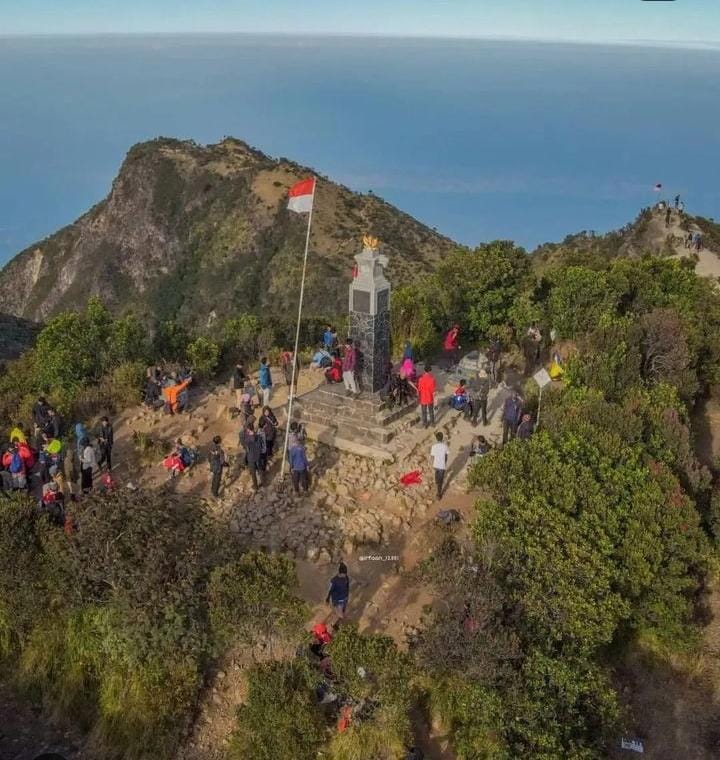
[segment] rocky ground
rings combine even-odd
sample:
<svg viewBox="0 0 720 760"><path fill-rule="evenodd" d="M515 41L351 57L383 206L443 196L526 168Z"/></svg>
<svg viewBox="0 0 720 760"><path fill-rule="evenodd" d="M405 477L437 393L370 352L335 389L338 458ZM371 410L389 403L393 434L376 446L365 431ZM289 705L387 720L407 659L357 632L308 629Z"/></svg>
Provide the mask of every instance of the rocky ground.
<svg viewBox="0 0 720 760"><path fill-rule="evenodd" d="M170 417L138 407L127 411L114 420L116 435L113 476L119 486L163 488L206 498L208 506L249 547L284 552L295 559L302 597L310 604L312 615L307 628L330 613L324 602L329 578L340 558L348 564L353 586L348 615L363 631L388 633L404 648L433 597L412 581L409 571L433 548L443 533L433 519L440 508L455 508L469 518L476 495L468 493L466 465L471 438L480 431L493 443L500 441L500 407L507 391L502 387L491 392L488 427L476 429L443 403L439 404L436 428L426 430L416 426L403 430L392 443L393 462L381 461L339 451L310 441L307 448L312 468L311 492L297 496L280 478L277 457L267 474L266 486L253 493L249 476L241 466L241 452L237 442L240 422L229 417L232 395L226 387L193 389L192 413ZM245 696L245 668L269 653L260 651L253 653L231 653L209 677L192 731L177 760L212 760L223 757L237 708ZM39 715L7 703L7 714L25 715L6 728L6 743L15 753L6 755L0 738L0 759L23 760L49 746L64 750L68 758L91 758L68 736L48 725ZM435 430L443 430L452 452L446 492L439 502L435 497L429 451ZM214 435L221 435L231 463L219 500L209 496L209 470L205 454ZM200 463L180 477L170 481L160 463L177 437L200 450ZM452 758L445 738L417 715L416 730L429 758ZM278 387L272 402L282 426L287 389ZM405 488L399 476L413 469L422 470L423 483ZM318 374L308 370L301 374L300 394L318 384ZM456 379L439 373L442 401L455 385ZM0 711L10 695L0 693Z"/></svg>

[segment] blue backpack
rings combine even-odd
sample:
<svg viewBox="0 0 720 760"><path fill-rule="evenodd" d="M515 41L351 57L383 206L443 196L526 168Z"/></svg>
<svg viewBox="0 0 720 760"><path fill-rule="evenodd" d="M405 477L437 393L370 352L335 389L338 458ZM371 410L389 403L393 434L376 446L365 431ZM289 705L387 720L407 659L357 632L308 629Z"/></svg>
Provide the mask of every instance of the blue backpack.
<svg viewBox="0 0 720 760"><path fill-rule="evenodd" d="M12 474L17 474L23 472L24 466L23 460L18 451L14 451L11 460L9 469Z"/></svg>

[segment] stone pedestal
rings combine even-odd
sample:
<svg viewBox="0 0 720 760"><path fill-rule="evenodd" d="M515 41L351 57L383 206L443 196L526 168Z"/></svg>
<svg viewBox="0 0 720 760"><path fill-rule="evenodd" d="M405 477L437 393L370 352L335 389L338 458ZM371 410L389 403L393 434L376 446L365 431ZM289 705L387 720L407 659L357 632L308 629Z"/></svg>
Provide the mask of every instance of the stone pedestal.
<svg viewBox="0 0 720 760"><path fill-rule="evenodd" d="M390 285L384 274L383 268L389 263L387 257L379 253L372 239L366 239L364 250L355 257L357 264L357 274L350 287L349 302L349 334L360 351L362 360L359 375L362 390L369 393L376 393L387 383L390 358Z"/></svg>

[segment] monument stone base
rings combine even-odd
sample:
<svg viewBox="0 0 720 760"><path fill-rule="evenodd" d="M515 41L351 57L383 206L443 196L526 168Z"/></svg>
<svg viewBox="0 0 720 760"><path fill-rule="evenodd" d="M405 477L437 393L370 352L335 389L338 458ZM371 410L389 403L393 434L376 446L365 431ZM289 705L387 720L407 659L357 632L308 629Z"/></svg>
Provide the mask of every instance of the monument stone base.
<svg viewBox="0 0 720 760"><path fill-rule="evenodd" d="M344 386L337 384L319 386L319 387L296 398L293 409L293 418L306 425L309 437L340 449L387 459L392 457L392 447L388 445L397 434L417 421L418 407L413 403L390 409L378 394L363 393L356 397L346 396Z"/></svg>

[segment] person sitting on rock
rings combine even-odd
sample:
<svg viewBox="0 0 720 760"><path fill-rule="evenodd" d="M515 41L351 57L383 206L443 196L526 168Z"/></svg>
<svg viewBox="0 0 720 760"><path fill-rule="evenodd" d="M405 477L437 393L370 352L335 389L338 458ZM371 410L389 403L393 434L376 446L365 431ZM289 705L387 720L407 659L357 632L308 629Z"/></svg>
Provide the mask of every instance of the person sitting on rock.
<svg viewBox="0 0 720 760"><path fill-rule="evenodd" d="M325 377L328 384L343 383L342 370L342 362L337 351L336 351L333 356L331 365L325 371Z"/></svg>
<svg viewBox="0 0 720 760"><path fill-rule="evenodd" d="M472 418L473 409L472 402L468 393L466 380L464 378L459 381L459 383L450 399L449 403L452 408L463 414L468 418Z"/></svg>
<svg viewBox="0 0 720 760"><path fill-rule="evenodd" d="M182 473L186 468L181 456L180 447L176 444L172 451L163 461L163 466L168 470L170 479L174 479L178 475Z"/></svg>
<svg viewBox="0 0 720 760"><path fill-rule="evenodd" d="M310 365L311 368L316 369L324 369L332 365L332 355L329 349L321 344L313 355Z"/></svg>

